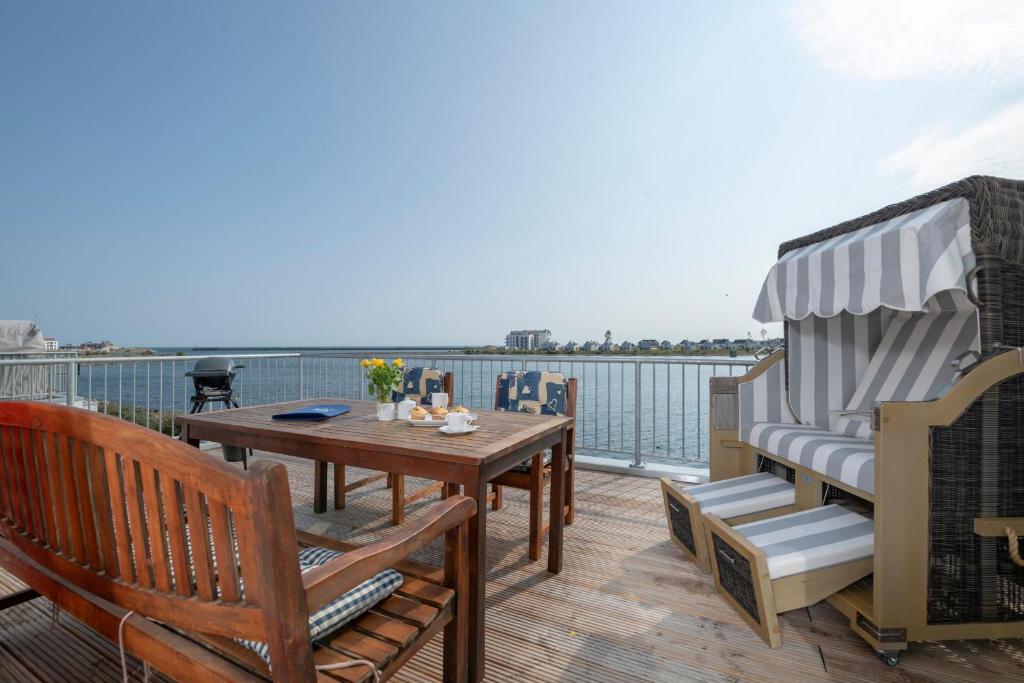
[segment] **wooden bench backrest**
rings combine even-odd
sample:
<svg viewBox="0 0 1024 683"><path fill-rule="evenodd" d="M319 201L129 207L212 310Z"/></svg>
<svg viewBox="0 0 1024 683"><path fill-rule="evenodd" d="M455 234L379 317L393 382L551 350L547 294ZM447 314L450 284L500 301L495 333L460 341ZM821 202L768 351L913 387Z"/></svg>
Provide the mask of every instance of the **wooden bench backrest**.
<svg viewBox="0 0 1024 683"><path fill-rule="evenodd" d="M31 560L77 586L122 607L189 631L270 642L302 635L282 632L301 629L306 613L299 571L287 473L282 465L261 465L246 473L165 435L93 412L32 402L0 402L0 534ZM289 610L282 625L280 610Z"/></svg>

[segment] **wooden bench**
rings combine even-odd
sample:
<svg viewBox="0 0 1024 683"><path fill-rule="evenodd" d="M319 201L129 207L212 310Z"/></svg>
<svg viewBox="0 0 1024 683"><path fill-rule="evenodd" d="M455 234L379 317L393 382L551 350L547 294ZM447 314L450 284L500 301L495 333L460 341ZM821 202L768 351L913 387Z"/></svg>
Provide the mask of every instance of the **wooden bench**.
<svg viewBox="0 0 1024 683"><path fill-rule="evenodd" d="M247 472L239 470L169 437L104 415L40 403L0 402L0 565L31 588L0 601L3 609L41 594L116 643L122 624L124 650L179 680L370 681L375 677L366 663L323 671L317 667L369 660L385 681L438 632L444 630L443 680L467 680L467 522L476 511L472 499L455 495L437 504L416 523L376 543L360 547L295 530L286 468L281 464L257 463ZM398 590L314 643L310 635L309 616L391 567L403 575ZM444 535L445 561L441 570L406 560L407 555ZM346 551L300 574L299 550L303 545ZM270 666L255 651L243 647L236 638L268 644Z"/></svg>

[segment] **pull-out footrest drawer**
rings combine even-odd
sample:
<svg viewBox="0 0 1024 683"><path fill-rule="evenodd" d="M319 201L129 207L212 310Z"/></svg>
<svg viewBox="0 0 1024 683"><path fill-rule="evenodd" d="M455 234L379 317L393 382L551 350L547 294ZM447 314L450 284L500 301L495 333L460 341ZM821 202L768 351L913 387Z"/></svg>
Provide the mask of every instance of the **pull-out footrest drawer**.
<svg viewBox="0 0 1024 683"><path fill-rule="evenodd" d="M760 473L679 489L667 478L662 479L666 516L671 537L689 559L698 565L704 573L710 573L711 567L703 521L703 514L713 514L731 524L739 524L781 515L792 512L794 503L794 488L792 484L769 473Z"/></svg>
<svg viewBox="0 0 1024 683"><path fill-rule="evenodd" d="M717 590L773 649L782 643L777 614L810 605L822 600L872 573L874 544L873 520L837 505L828 505L761 521L731 526L714 515L705 515L705 524L712 568Z"/></svg>

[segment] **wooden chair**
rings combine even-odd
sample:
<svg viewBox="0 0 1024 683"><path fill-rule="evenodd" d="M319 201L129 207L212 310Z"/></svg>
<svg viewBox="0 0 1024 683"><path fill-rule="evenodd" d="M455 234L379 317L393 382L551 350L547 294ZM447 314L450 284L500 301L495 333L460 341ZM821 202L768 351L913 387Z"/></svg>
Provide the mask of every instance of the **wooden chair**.
<svg viewBox="0 0 1024 683"><path fill-rule="evenodd" d="M360 548L295 530L287 472L283 465L260 462L243 472L163 434L96 413L41 403L0 401L0 566L27 584L30 589L0 601L2 607L42 595L116 643L122 627L124 649L177 680L306 682L340 680L356 683L373 680L370 664L387 680L436 634L444 629L443 680L467 680L468 526L476 507L472 499L452 495L412 525L379 542ZM310 615L317 616L392 568L401 573L402 584L397 590L335 631L311 638ZM440 536L445 536L445 563L442 571L403 559ZM301 545L348 552L299 570ZM264 643L266 659L239 640Z"/></svg>
<svg viewBox="0 0 1024 683"><path fill-rule="evenodd" d="M392 492L392 524L401 525L405 519L405 507L410 504L435 492L439 492L444 495L444 482L433 482L407 495L405 489L405 474L377 473L364 477L346 485L345 464L334 464L334 509L345 509L345 496L349 492L380 480L387 478L387 486ZM442 386L444 392L448 394L450 403L454 405L454 377L452 372L446 372L443 376Z"/></svg>
<svg viewBox="0 0 1024 683"><path fill-rule="evenodd" d="M491 481L492 486L491 503L493 510L500 510L503 504L502 493L503 486L530 491L529 536L528 556L532 561L540 560L542 540L549 530L549 523L545 523L543 517L544 487L550 482L552 475L552 467L544 452L533 455L527 462L500 475ZM565 523L570 526L574 521L574 496L575 452L574 439L575 431L572 427L565 462L566 469L565 486ZM566 414L570 417L576 417L577 382L575 378L567 378ZM497 376L495 388L495 410L506 410L505 406L499 405L499 396L501 389L502 375Z"/></svg>

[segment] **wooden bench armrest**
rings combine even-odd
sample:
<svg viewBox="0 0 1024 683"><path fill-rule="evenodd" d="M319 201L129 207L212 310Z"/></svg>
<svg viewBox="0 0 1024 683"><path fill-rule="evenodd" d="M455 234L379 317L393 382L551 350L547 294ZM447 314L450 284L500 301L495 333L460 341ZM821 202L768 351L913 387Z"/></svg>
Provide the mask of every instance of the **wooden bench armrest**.
<svg viewBox="0 0 1024 683"><path fill-rule="evenodd" d="M305 573L302 577L308 608L311 613L389 567L448 531L467 522L476 512L476 502L471 498L459 495L450 497L432 506L424 516L406 528L398 531L383 540L359 548L327 562Z"/></svg>

